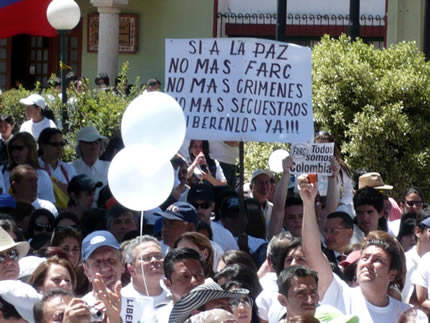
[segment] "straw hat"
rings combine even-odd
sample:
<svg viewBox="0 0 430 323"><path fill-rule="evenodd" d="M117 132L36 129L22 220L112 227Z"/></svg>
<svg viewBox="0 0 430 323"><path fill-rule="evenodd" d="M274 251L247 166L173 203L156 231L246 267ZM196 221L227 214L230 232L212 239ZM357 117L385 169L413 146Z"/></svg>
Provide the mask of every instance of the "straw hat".
<svg viewBox="0 0 430 323"><path fill-rule="evenodd" d="M366 187L366 186L374 188L378 190L392 190L393 186L389 185L385 185L383 180L380 174L376 172L370 172L372 173L367 173L360 176L359 179L359 189Z"/></svg>
<svg viewBox="0 0 430 323"><path fill-rule="evenodd" d="M23 257L26 256L30 248L29 243L25 241L21 242L15 242L11 237L4 229L0 227L0 252L2 252L8 250L12 248L16 248L18 251L19 256L18 260L19 259Z"/></svg>

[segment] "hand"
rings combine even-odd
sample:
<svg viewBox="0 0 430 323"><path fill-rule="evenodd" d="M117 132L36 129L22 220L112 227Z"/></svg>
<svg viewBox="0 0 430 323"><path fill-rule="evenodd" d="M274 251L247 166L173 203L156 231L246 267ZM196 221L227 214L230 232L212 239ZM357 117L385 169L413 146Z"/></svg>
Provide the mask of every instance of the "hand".
<svg viewBox="0 0 430 323"><path fill-rule="evenodd" d="M298 187L301 199L302 199L304 204L314 204L315 198L318 192L318 183L309 183L307 174L303 174L298 177L297 182Z"/></svg>
<svg viewBox="0 0 430 323"><path fill-rule="evenodd" d="M201 181L205 180L210 182L210 181L213 177L210 172L210 171L205 172L202 170L201 169L200 179Z"/></svg>
<svg viewBox="0 0 430 323"><path fill-rule="evenodd" d="M292 168L294 164L293 163L293 158L290 156L288 156L282 160L282 164L283 170L284 173L288 174L290 173L290 169Z"/></svg>
<svg viewBox="0 0 430 323"><path fill-rule="evenodd" d="M97 292L97 298L104 303L106 313L105 317L107 318L107 322L114 323L121 322L121 316L120 318L121 308L121 297L120 292L122 287L120 281L117 281L114 287L114 292L107 288L100 274L96 272L96 278L92 282L93 286L93 290Z"/></svg>
<svg viewBox="0 0 430 323"><path fill-rule="evenodd" d="M73 298L67 306L64 312L63 323L81 323L90 322L90 311L88 305L81 299L77 298Z"/></svg>
<svg viewBox="0 0 430 323"><path fill-rule="evenodd" d="M340 171L340 165L336 158L336 157L333 156L331 159L331 164L330 168L332 172L332 173L331 177L335 177L336 178Z"/></svg>
<svg viewBox="0 0 430 323"><path fill-rule="evenodd" d="M196 164L198 165L207 164L204 153L202 152L200 152L195 159Z"/></svg>

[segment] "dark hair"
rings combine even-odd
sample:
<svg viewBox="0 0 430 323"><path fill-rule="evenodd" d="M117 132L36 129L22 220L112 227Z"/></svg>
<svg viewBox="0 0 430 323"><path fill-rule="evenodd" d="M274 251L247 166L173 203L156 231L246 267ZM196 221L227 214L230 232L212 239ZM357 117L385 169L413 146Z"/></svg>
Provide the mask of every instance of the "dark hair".
<svg viewBox="0 0 430 323"><path fill-rule="evenodd" d="M193 160L198 156L194 156L192 152L192 147L195 141L201 141L202 145L202 151L205 157L207 163L208 169L211 173L214 178L216 175L216 169L217 167L215 161L210 157L209 150L209 142L206 140L200 140L192 139L194 140L190 140L190 143L188 148L189 154L191 161L195 161Z"/></svg>
<svg viewBox="0 0 430 323"><path fill-rule="evenodd" d="M403 197L403 202L407 201L406 200L406 197L411 194L416 194L420 197L423 202L424 200L423 196L421 192L418 188L414 187L410 187L404 192Z"/></svg>
<svg viewBox="0 0 430 323"><path fill-rule="evenodd" d="M407 235L414 234L416 225L416 219L410 218L403 219L403 217L400 222L400 226L397 238L398 241L401 241L402 238Z"/></svg>
<svg viewBox="0 0 430 323"><path fill-rule="evenodd" d="M81 222L79 218L75 213L68 211L63 211L56 217L53 223L54 228L57 228L60 222L64 219L69 219L75 223L77 227L73 229L80 231L81 229Z"/></svg>
<svg viewBox="0 0 430 323"><path fill-rule="evenodd" d="M422 229L425 228L420 223L429 217L430 217L430 207L425 207L427 208L423 208L421 211L420 210L416 216L416 225Z"/></svg>
<svg viewBox="0 0 430 323"><path fill-rule="evenodd" d="M110 139L106 147L106 148L102 154L99 159L102 160L106 161L110 161L114 158L114 154L115 150L119 151L124 148L124 144L121 135L116 135L111 138Z"/></svg>
<svg viewBox="0 0 430 323"><path fill-rule="evenodd" d="M344 228L352 229L354 224L352 219L349 215L348 213L341 211L338 211L331 213L327 216L327 220L330 219L334 219L338 218L342 220L342 224Z"/></svg>
<svg viewBox="0 0 430 323"><path fill-rule="evenodd" d="M371 187L367 186L358 190L355 194L353 198L354 207L355 209L363 205L370 205L374 207L377 211L378 213L382 211L383 211L384 205L384 195L377 190Z"/></svg>
<svg viewBox="0 0 430 323"><path fill-rule="evenodd" d="M81 242L82 238L81 234L72 228L68 227L55 227L55 228L52 234L51 241L51 246L59 246L65 238L72 238L78 241L78 242L81 247Z"/></svg>
<svg viewBox="0 0 430 323"><path fill-rule="evenodd" d="M76 275L73 268L72 264L68 260L61 258L54 256L49 258L45 261L40 264L33 273L30 277L28 283L33 286L37 291L44 283L51 265L58 265L62 266L67 269L71 278L71 282L73 290L76 286Z"/></svg>
<svg viewBox="0 0 430 323"><path fill-rule="evenodd" d="M204 270L204 263L202 258L200 254L196 251L192 249L188 248L178 248L176 249L170 250L164 259L163 267L165 276L168 280L171 280L171 276L174 270L174 267L176 263L186 259L190 259L197 260L200 264L203 272Z"/></svg>
<svg viewBox="0 0 430 323"><path fill-rule="evenodd" d="M276 274L279 275L281 271L285 268L284 263L285 265L285 260L290 252L290 251L298 248L302 248L302 240L299 238L295 237L281 250L274 256L277 258L277 262L279 265L279 267L275 268Z"/></svg>
<svg viewBox="0 0 430 323"><path fill-rule="evenodd" d="M278 256L285 250L293 239L292 235L288 232L282 232L274 236L273 236L269 243L267 252L272 268L277 272L282 270L284 263L282 259Z"/></svg>
<svg viewBox="0 0 430 323"><path fill-rule="evenodd" d="M61 135L62 137L62 132L56 128L45 128L40 134L38 140L38 147L39 145L38 155L41 156L43 155L42 147L40 146L44 145L49 144L51 138L56 135Z"/></svg>
<svg viewBox="0 0 430 323"><path fill-rule="evenodd" d="M374 246L380 248L386 252L390 258L390 270L396 270L397 272L396 276L393 282L398 284L401 291L404 285L406 272L406 262L404 253L403 249L398 241L393 237L389 234L383 231L375 231L371 231L364 239L361 245L362 253L368 246Z"/></svg>
<svg viewBox="0 0 430 323"><path fill-rule="evenodd" d="M18 319L22 318L20 314L17 311L14 306L5 300L0 295L0 311L2 312L4 319L8 320L9 319Z"/></svg>
<svg viewBox="0 0 430 323"><path fill-rule="evenodd" d="M312 277L315 281L315 282L318 287L318 274L310 269L306 267L302 266L290 266L281 271L278 277L277 281L279 293L288 298L288 292L291 286L294 279L297 278L301 278Z"/></svg>
<svg viewBox="0 0 430 323"><path fill-rule="evenodd" d="M369 172L367 169L363 168L357 168L359 169L355 169L352 176L353 188L356 192L359 188L359 177Z"/></svg>
<svg viewBox="0 0 430 323"><path fill-rule="evenodd" d="M30 133L26 132L19 132L13 136L9 141L7 146L8 154L8 165L7 169L10 171L18 165L14 159L13 159L11 146L12 148L16 141L21 141L25 147L27 147L29 151L28 152L27 161L23 164L28 164L35 169L40 169L38 158L37 149L37 145L34 138Z"/></svg>
<svg viewBox="0 0 430 323"><path fill-rule="evenodd" d="M246 289L246 285L242 282L237 281L233 280L228 282L222 286L221 287L225 290L229 292L233 292L238 289ZM250 295L249 297L251 298L252 302L252 315L251 322L249 323L260 323L260 320L258 314L258 308L256 303L256 299Z"/></svg>
<svg viewBox="0 0 430 323"><path fill-rule="evenodd" d="M135 211L132 210L125 207L118 203L117 204L111 207L106 213L106 227L109 231L112 224L112 221L117 218L126 213L131 213L133 221L135 222L137 228L138 226L139 228L139 218Z"/></svg>
<svg viewBox="0 0 430 323"><path fill-rule="evenodd" d="M37 218L44 216L48 219L49 224L51 225L51 229L53 229L53 224L55 219L54 215L48 210L43 208L35 210L31 216L29 221L28 234L30 238L33 237L34 233L35 226Z"/></svg>
<svg viewBox="0 0 430 323"><path fill-rule="evenodd" d="M73 293L64 289L57 288L49 291L34 305L33 310L33 314L35 322L36 323L45 323L44 316L44 307L45 303L49 301L49 300L58 296L64 297L67 296L71 298L73 298Z"/></svg>
<svg viewBox="0 0 430 323"><path fill-rule="evenodd" d="M223 279L230 281L234 280L240 282L244 287L250 291L249 295L253 298L256 298L262 290L257 274L253 269L246 265L239 263L235 263L237 264L232 264L225 267L219 272L215 274L214 279L218 284L222 278Z"/></svg>
<svg viewBox="0 0 430 323"><path fill-rule="evenodd" d="M299 206L303 205L303 202L301 198L296 196L288 195L286 199L285 206L285 208L292 206L294 206L299 205Z"/></svg>
<svg viewBox="0 0 430 323"><path fill-rule="evenodd" d="M161 86L161 82L158 80L154 78L148 80L146 85L148 86L152 86L157 85Z"/></svg>
<svg viewBox="0 0 430 323"><path fill-rule="evenodd" d="M97 74L97 75L95 79L95 83L97 86L97 84L101 79L107 87L108 85L109 87L110 82L109 81L109 76L105 73L101 73Z"/></svg>
<svg viewBox="0 0 430 323"><path fill-rule="evenodd" d="M14 125L14 120L12 116L8 115L6 116L2 116L0 117L0 121L2 121L8 123L10 125Z"/></svg>
<svg viewBox="0 0 430 323"><path fill-rule="evenodd" d="M213 236L212 228L211 228L210 224L207 223L203 221L199 221L196 228L196 232L200 232L200 230L205 230L207 231L209 236L208 237L209 240L212 240Z"/></svg>
<svg viewBox="0 0 430 323"><path fill-rule="evenodd" d="M241 250L229 250L223 253L219 259L219 260L225 262L226 266L238 263L245 265L249 267L256 272L257 272L257 268L251 256L247 253Z"/></svg>

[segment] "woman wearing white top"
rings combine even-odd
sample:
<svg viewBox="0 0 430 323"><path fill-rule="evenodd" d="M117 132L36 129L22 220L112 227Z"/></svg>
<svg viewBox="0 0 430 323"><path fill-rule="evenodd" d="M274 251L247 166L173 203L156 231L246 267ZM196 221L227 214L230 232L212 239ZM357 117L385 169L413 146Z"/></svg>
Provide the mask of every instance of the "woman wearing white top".
<svg viewBox="0 0 430 323"><path fill-rule="evenodd" d="M18 165L28 164L35 169L38 177L38 192L37 197L41 199L51 201L49 202L55 203L55 199L52 182L47 172L41 169L38 161L36 143L32 135L26 132L22 132L16 134L8 143L8 164L4 166L2 170L3 172L5 192L8 192L10 186L9 177L10 172Z"/></svg>
<svg viewBox="0 0 430 323"><path fill-rule="evenodd" d="M51 120L45 117L47 110L47 106L45 101L43 97L38 94L32 94L26 98L20 100L20 103L26 105L26 115L29 120L25 122L21 125L20 132L27 132L33 135L34 139L37 141L39 136L43 129L48 128L56 128L55 123Z"/></svg>
<svg viewBox="0 0 430 323"><path fill-rule="evenodd" d="M38 140L39 150L39 163L42 169L44 169L62 190L67 194L67 186L69 182L76 174L75 168L69 164L64 163L60 160L62 156L64 144L61 131L55 128L46 128L41 133Z"/></svg>

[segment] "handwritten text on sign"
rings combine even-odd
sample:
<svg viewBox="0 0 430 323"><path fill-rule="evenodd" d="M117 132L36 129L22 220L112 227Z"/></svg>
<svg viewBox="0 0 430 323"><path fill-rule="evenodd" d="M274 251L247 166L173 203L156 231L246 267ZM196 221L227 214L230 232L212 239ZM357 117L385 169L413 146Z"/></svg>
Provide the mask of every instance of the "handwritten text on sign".
<svg viewBox="0 0 430 323"><path fill-rule="evenodd" d="M307 142L312 140L313 132L311 85L311 50L305 47L268 40L224 38L226 39L166 39L166 92L176 99L184 110L187 124L187 138L192 139L256 141L269 142Z"/></svg>
<svg viewBox="0 0 430 323"><path fill-rule="evenodd" d="M334 143L326 143L322 144L295 144L291 146L290 154L293 158L294 165L291 169L291 174L298 175L305 173L317 173L317 174L330 176L332 173L330 167L332 158L334 154Z"/></svg>

